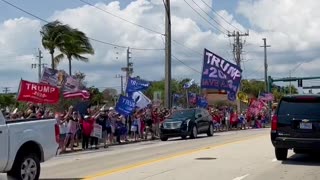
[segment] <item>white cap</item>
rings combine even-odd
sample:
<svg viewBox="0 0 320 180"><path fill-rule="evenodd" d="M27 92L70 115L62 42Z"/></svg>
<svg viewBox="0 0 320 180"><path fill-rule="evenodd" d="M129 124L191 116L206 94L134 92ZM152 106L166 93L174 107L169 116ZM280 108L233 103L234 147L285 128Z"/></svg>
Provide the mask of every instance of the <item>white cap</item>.
<svg viewBox="0 0 320 180"><path fill-rule="evenodd" d="M84 118L85 119L89 118L90 116L89 115L85 115Z"/></svg>
<svg viewBox="0 0 320 180"><path fill-rule="evenodd" d="M115 108L111 107L110 106L109 111L114 110L114 109Z"/></svg>

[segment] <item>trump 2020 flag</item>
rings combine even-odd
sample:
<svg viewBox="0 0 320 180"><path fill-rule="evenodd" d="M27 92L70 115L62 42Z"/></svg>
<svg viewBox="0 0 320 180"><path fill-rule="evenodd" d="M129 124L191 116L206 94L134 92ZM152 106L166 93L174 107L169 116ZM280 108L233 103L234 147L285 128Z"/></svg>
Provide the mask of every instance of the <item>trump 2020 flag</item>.
<svg viewBox="0 0 320 180"><path fill-rule="evenodd" d="M185 83L183 87L185 89L189 89L195 82L194 78L193 80L192 78L190 81Z"/></svg>
<svg viewBox="0 0 320 180"><path fill-rule="evenodd" d="M116 105L115 110L120 114L125 116L130 115L134 112L136 105L135 101L132 99L128 97L124 96L121 95Z"/></svg>
<svg viewBox="0 0 320 180"><path fill-rule="evenodd" d="M132 95L132 99L135 101L136 105L136 107L139 107L137 108L142 109L146 107L150 104L152 104L152 101L140 91L136 92L135 91Z"/></svg>
<svg viewBox="0 0 320 180"><path fill-rule="evenodd" d="M128 93L136 92L138 91L142 91L146 90L150 86L150 82L143 80L135 78L129 77L127 86L126 91Z"/></svg>
<svg viewBox="0 0 320 180"><path fill-rule="evenodd" d="M235 65L210 51L206 49L204 50L203 65L203 69L201 79L201 88L210 89L224 90L228 92L228 99L231 100L235 100L236 95L241 81L242 75L242 71L239 66Z"/></svg>

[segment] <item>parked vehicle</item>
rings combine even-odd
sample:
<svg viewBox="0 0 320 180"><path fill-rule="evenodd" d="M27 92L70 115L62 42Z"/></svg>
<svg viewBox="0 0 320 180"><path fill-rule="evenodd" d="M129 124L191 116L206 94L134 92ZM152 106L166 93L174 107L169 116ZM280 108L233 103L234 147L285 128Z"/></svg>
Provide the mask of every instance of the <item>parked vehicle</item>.
<svg viewBox="0 0 320 180"><path fill-rule="evenodd" d="M295 153L300 153L307 152L311 150L319 152L320 148L320 95L296 95L292 96L283 97L280 102L276 111L272 119L271 138L272 143L275 148L275 155L278 160L287 160L288 149L293 149Z"/></svg>
<svg viewBox="0 0 320 180"><path fill-rule="evenodd" d="M212 117L208 112L206 109L196 108L192 108L194 109L186 109L177 111L173 113L170 117L166 118L160 126L160 138L162 141L166 141L171 137L182 137L184 140L188 136L191 138L197 138L198 134L205 133L209 136L213 136L214 131L213 120L212 122Z"/></svg>
<svg viewBox="0 0 320 180"><path fill-rule="evenodd" d="M58 146L58 142L59 132L56 123L56 119L35 119L13 120L6 121L2 113L0 111L0 173L7 173L9 177L18 180L35 180L39 179L40 171L40 162L43 162L55 156L57 151Z"/></svg>

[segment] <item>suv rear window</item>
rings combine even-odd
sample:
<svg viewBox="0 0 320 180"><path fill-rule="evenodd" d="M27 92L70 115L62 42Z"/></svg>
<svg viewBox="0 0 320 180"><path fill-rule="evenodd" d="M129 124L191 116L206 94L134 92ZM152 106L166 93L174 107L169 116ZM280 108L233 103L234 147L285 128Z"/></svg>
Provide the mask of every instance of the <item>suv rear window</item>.
<svg viewBox="0 0 320 180"><path fill-rule="evenodd" d="M313 101L307 100L302 100L288 99L286 100L282 100L279 107L278 114L279 115L286 116L299 115L316 116L320 116L320 101L318 100L311 100Z"/></svg>

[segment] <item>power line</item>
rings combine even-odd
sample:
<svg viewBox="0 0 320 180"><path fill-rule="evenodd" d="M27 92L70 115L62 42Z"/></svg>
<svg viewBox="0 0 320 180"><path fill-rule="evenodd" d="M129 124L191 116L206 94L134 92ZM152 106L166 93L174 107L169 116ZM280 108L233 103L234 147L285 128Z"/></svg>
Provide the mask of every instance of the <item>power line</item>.
<svg viewBox="0 0 320 180"><path fill-rule="evenodd" d="M80 1L99 10L104 12L112 16L122 20L131 24L147 30L157 34L164 35L163 33L156 31L152 29L148 28L136 23L132 22L110 12L98 7L93 4L83 0L78 0Z"/></svg>
<svg viewBox="0 0 320 180"><path fill-rule="evenodd" d="M50 22L46 20L25 10L5 0L0 0L7 4L25 13L29 15L46 23L48 23ZM111 43L95 39L95 38L88 37L88 39L104 44L112 46L115 46L121 48L128 48L128 46L125 46ZM154 48L156 49L148 48L132 48L130 49L139 50L163 50L165 49Z"/></svg>
<svg viewBox="0 0 320 180"><path fill-rule="evenodd" d="M211 17L209 13L208 13L204 10L193 0L191 1L203 12L208 15L209 18L213 20L213 21L217 23L217 25L218 25L228 32L230 30L227 29L223 26L217 21L212 17Z"/></svg>
<svg viewBox="0 0 320 180"><path fill-rule="evenodd" d="M223 34L227 34L221 30L214 25L203 16L196 10L195 11L195 7L194 9L186 0L183 1L194 11L203 19L215 29L222 33Z"/></svg>
<svg viewBox="0 0 320 180"><path fill-rule="evenodd" d="M181 46L182 46L187 49L193 51L193 52L202 56L203 54L198 51L194 50L193 49L188 47L182 43L173 39L172 41Z"/></svg>
<svg viewBox="0 0 320 180"><path fill-rule="evenodd" d="M235 26L233 25L222 16L215 10L209 5L205 2L206 1L200 0L208 7L218 16L228 24L234 28L241 32L241 30Z"/></svg>
<svg viewBox="0 0 320 180"><path fill-rule="evenodd" d="M187 67L196 72L200 74L201 74L201 72L192 67L188 65L184 62L178 58L176 56L172 55L173 58L183 64Z"/></svg>

